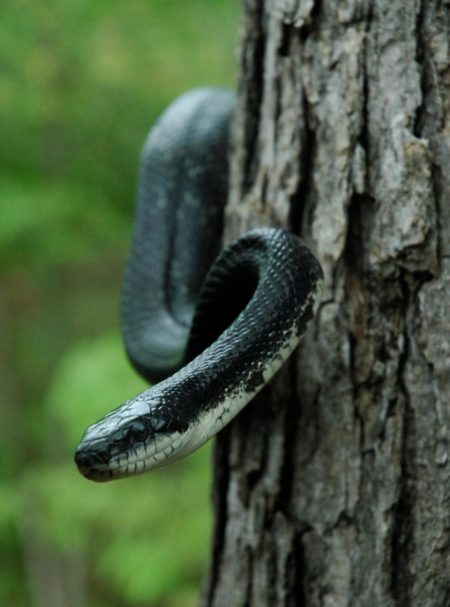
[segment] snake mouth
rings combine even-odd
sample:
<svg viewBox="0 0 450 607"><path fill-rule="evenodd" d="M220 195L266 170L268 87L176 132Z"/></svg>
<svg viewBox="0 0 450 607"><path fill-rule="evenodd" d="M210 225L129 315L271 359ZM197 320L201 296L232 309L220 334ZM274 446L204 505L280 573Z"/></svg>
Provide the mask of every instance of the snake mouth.
<svg viewBox="0 0 450 607"><path fill-rule="evenodd" d="M147 469L146 460L140 460L135 462L122 465L112 465L110 463L99 462L98 457L95 451L84 450L80 450L75 453L75 462L80 473L89 480L97 482L105 482L110 480L122 478L143 472Z"/></svg>
<svg viewBox="0 0 450 607"><path fill-rule="evenodd" d="M105 482L110 480L122 478L141 473L148 469L148 459L136 459L131 457L126 453L118 456L112 457L105 461L97 451L87 448L80 448L76 451L74 459L80 473L88 479L97 482Z"/></svg>
<svg viewBox="0 0 450 607"><path fill-rule="evenodd" d="M123 451L118 451L103 441L97 445L94 441L86 443L81 442L75 454L74 459L80 473L88 479L97 482L105 482L111 480L119 479L140 474L150 469L158 468L165 464L168 459L178 459L183 453L184 440L182 433L177 432L173 433L155 433L149 440Z"/></svg>

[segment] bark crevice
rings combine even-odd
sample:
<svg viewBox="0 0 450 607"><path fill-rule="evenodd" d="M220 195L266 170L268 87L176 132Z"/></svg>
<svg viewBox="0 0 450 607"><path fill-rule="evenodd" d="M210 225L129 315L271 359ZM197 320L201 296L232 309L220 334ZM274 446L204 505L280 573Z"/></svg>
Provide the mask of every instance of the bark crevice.
<svg viewBox="0 0 450 607"><path fill-rule="evenodd" d="M239 96L232 146L230 196L227 211L227 239L259 224L283 226L303 236L317 254L325 270L325 293L316 321L304 337L298 353L218 443L219 458L215 481L216 535L206 607L259 607L263 605L314 607L440 607L449 604L450 528L448 517L450 506L450 205L450 16L445 1L355 0L245 0Z"/></svg>

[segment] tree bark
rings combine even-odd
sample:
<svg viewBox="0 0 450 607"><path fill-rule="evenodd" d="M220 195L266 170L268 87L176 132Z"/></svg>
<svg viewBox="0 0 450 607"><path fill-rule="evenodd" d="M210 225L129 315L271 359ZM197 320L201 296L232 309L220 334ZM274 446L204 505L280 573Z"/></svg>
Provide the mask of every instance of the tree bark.
<svg viewBox="0 0 450 607"><path fill-rule="evenodd" d="M450 604L450 473L449 450L450 393L450 4L443 0L244 0L240 77L232 147L230 197L227 212L227 239L257 225L280 225L302 235L317 254L326 275L325 294L315 325L305 336L298 351L266 389L217 440L214 491L215 528L212 561L202 603L207 607L322 606L391 606L446 607Z"/></svg>

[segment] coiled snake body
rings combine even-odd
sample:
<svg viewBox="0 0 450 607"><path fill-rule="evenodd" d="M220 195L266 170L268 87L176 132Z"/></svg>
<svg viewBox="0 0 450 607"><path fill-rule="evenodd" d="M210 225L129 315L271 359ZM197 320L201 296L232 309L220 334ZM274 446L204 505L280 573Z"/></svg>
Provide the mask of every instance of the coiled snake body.
<svg viewBox="0 0 450 607"><path fill-rule="evenodd" d="M145 378L159 383L126 402L87 429L75 454L75 460L81 473L92 480L101 481L119 478L160 466L195 450L226 425L271 378L294 349L319 303L322 278L320 266L303 241L284 230L265 228L252 230L225 248L216 259L222 226L223 210L226 198L228 129L235 98L230 92L218 89L199 89L183 95L168 108L151 131L144 147L141 163L136 221L132 249L125 276L122 303L122 326L127 352L133 365Z"/></svg>

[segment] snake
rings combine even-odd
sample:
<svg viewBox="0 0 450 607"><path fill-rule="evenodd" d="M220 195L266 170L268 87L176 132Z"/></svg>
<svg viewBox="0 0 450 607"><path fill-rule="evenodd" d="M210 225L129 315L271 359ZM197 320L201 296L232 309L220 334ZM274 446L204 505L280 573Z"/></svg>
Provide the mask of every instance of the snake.
<svg viewBox="0 0 450 607"><path fill-rule="evenodd" d="M138 180L136 211L131 249L124 276L121 307L121 326L128 358L138 373L150 383L150 387L122 404L86 429L75 453L75 462L80 472L88 479L100 482L132 476L179 459L200 447L233 419L273 377L296 347L319 306L323 282L322 268L306 243L288 230L277 227L255 227L221 249L221 243L228 186L228 156L231 120L236 102L235 95L228 90L206 87L185 92L165 110L147 136L141 156Z"/></svg>

